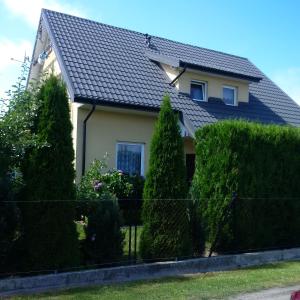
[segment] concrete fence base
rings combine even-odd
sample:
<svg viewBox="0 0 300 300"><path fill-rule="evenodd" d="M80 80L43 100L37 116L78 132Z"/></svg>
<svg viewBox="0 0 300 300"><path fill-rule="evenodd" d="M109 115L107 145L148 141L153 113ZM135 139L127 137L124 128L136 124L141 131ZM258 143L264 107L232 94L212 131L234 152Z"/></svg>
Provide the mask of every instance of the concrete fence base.
<svg viewBox="0 0 300 300"><path fill-rule="evenodd" d="M209 258L199 258L173 262L162 262L100 269L45 275L0 280L0 297L5 296L50 291L75 287L80 287L94 285L98 285L159 278L167 276L175 276L187 274L202 273L217 271L231 270L243 267L254 266L275 262L289 260L296 260L300 259L300 248L292 248L294 249L279 250L233 255L216 256Z"/></svg>

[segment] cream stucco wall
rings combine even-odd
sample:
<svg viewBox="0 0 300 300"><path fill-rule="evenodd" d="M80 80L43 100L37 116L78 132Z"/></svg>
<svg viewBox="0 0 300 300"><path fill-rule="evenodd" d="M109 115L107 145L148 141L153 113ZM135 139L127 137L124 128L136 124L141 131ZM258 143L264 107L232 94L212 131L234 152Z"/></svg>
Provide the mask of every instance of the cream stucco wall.
<svg viewBox="0 0 300 300"><path fill-rule="evenodd" d="M53 74L56 76L60 75L61 74L61 70L59 65L54 51L52 50L49 55L48 57L45 61L42 68L42 72L48 74Z"/></svg>
<svg viewBox="0 0 300 300"><path fill-rule="evenodd" d="M161 65L163 69L166 73L166 74L170 80L170 82L175 79L175 78L179 73L179 72L176 68L163 64L161 64ZM176 81L175 84L175 86L178 90L179 88L179 81Z"/></svg>
<svg viewBox="0 0 300 300"><path fill-rule="evenodd" d="M86 170L94 159L103 159L107 152L108 156L108 167L111 169L116 167L116 146L117 142L125 142L140 143L144 144L145 172L148 166L150 140L152 135L155 118L154 116L150 116L134 114L96 110L88 121L87 126L86 161ZM77 170L77 176L80 176L82 161L82 126L79 126L79 123L83 124L83 121L87 114L88 110L79 109L78 115L77 142L77 146L76 165L81 166Z"/></svg>
<svg viewBox="0 0 300 300"><path fill-rule="evenodd" d="M146 175L148 167L150 150L150 145L156 119L156 115L132 111L109 111L109 109L102 110L101 108L97 108L87 123L86 165L86 171L94 159L102 159L108 153L108 167L111 169L116 168L116 146L117 142L125 142L140 143L144 144L144 170ZM77 110L76 116L73 120L76 124L73 125L76 133L73 137L77 141L74 143L76 156L76 171L77 183L81 176L82 166L82 143L83 121L88 113L88 109L79 106L72 108ZM194 148L192 139L184 138L185 153L194 153Z"/></svg>
<svg viewBox="0 0 300 300"><path fill-rule="evenodd" d="M190 94L190 86L192 80L199 81L203 81L207 83L207 93L208 97L218 98L222 99L223 95L223 86L234 86L237 90L237 102L249 102L249 82L245 81L246 80L231 79L227 77L215 75L211 75L206 73L194 71L194 72L188 69L178 80L175 85L177 89L181 92ZM181 70L162 64L163 69L170 80L170 82L179 74Z"/></svg>
<svg viewBox="0 0 300 300"><path fill-rule="evenodd" d="M233 80L216 76L210 76L206 74L197 73L186 71L179 79L179 91L186 93L190 93L190 89L191 81L194 80L203 81L207 83L207 91L208 97L221 98L222 100L223 87L224 85L236 87L237 91L237 96L238 102L248 102L249 98L249 86L248 82L244 81Z"/></svg>

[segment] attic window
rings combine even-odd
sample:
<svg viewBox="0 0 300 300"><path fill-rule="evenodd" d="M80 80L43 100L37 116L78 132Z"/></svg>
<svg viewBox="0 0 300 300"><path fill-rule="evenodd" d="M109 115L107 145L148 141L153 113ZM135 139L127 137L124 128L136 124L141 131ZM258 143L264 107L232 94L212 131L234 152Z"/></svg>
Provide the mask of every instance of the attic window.
<svg viewBox="0 0 300 300"><path fill-rule="evenodd" d="M236 88L231 86L223 86L223 100L226 105L236 106L235 105L237 104L236 97Z"/></svg>
<svg viewBox="0 0 300 300"><path fill-rule="evenodd" d="M193 100L200 101L207 101L207 97L206 92L207 86L206 82L198 81L191 81L191 84L190 95Z"/></svg>

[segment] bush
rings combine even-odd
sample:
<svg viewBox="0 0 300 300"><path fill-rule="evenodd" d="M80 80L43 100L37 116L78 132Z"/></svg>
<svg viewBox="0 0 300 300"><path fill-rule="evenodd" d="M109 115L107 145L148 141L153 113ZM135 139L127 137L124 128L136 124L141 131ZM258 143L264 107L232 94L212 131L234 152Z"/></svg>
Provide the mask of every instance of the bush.
<svg viewBox="0 0 300 300"><path fill-rule="evenodd" d="M89 202L90 212L87 217L88 221L85 230L86 238L84 242L85 259L87 263L98 264L118 262L122 258L123 250L123 241L124 237L120 229L121 221L117 198L109 192L102 192L99 198Z"/></svg>
<svg viewBox="0 0 300 300"><path fill-rule="evenodd" d="M160 113L155 128L151 143L149 169L146 178L143 196L144 201L143 205L142 218L144 224L140 244L140 251L143 258L148 259L179 257L187 256L191 254L191 249L190 232L188 218L188 205L186 200L187 194L187 189L185 177L185 171L183 147L183 141L180 132L177 115L172 110L169 97L164 97Z"/></svg>
<svg viewBox="0 0 300 300"><path fill-rule="evenodd" d="M77 190L78 208L78 214L85 223L85 229L86 237L83 243L84 259L86 263L96 263L98 264L119 261L123 253L123 241L124 237L121 231L121 217L119 209L118 201L115 194L111 190L115 192L123 187L122 193L127 195L130 191L132 187L128 182L122 180L123 173L117 171L104 173L107 167L104 161L95 160L87 172L82 178Z"/></svg>
<svg viewBox="0 0 300 300"><path fill-rule="evenodd" d="M220 220L225 208L231 200L233 193L237 192L238 198L225 225L221 231L217 250L222 251L242 250L275 247L300 246L300 222L299 218L300 208L300 156L299 152L300 146L300 137L298 128L250 123L241 121L226 121L203 127L196 132L196 170L193 181L193 199L200 199L201 217L208 241L213 243Z"/></svg>
<svg viewBox="0 0 300 300"><path fill-rule="evenodd" d="M79 185L77 198L82 200L80 202L81 208L78 210L82 212L83 207L82 207L84 199L97 199L99 196L99 192L91 188L91 183L98 184L96 183L101 183L101 187L105 187L105 189L114 195L118 200L119 206L123 214L123 220L125 224L135 224L139 222L142 199L142 194L144 183L143 177L134 175L135 176L130 176L119 170L108 170L105 158L102 161L98 160L94 160L85 176L82 179Z"/></svg>
<svg viewBox="0 0 300 300"><path fill-rule="evenodd" d="M6 272L14 272L19 270L21 262L22 256L20 248L22 234L21 217L18 200L23 200L22 195L19 191L22 185L19 179L22 178L20 171L20 167L24 159L24 155L29 147L38 147L40 144L35 134L31 131L39 105L38 99L36 96L37 86L31 86L30 91L26 89L26 83L29 66L29 61L25 61L22 65L22 72L18 78L18 82L13 86L7 96L8 100L0 99L0 230L0 270Z"/></svg>
<svg viewBox="0 0 300 300"><path fill-rule="evenodd" d="M20 228L20 213L15 201L15 193L12 182L10 176L0 177L0 237L0 272L13 272L12 264L17 261L16 257L12 257L11 253L15 250L19 238Z"/></svg>

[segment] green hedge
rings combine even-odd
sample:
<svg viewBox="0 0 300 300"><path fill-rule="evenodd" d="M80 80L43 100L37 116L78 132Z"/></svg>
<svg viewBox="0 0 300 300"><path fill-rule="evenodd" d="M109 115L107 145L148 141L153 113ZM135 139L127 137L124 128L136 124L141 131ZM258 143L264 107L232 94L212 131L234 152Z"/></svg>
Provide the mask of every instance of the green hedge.
<svg viewBox="0 0 300 300"><path fill-rule="evenodd" d="M194 199L199 199L200 205L199 211L208 243L214 240L220 219L225 207L230 201L234 192L239 196L229 216L225 225L220 233L220 237L217 247L217 251L226 251L278 247L286 247L300 245L300 137L298 129L286 126L264 125L242 121L225 121L206 126L196 132L196 168L192 190Z"/></svg>

